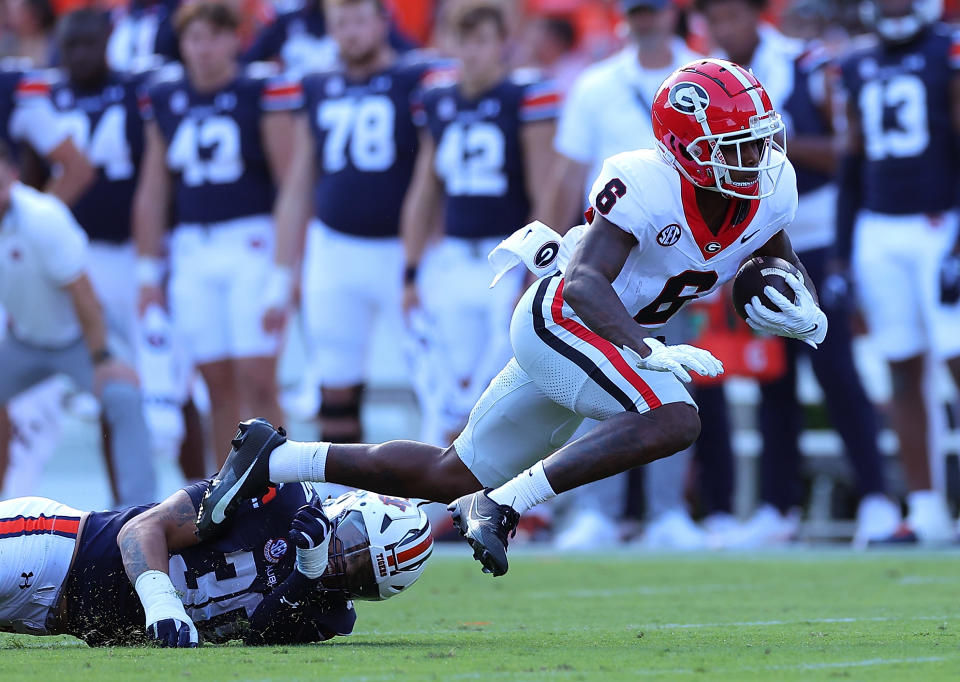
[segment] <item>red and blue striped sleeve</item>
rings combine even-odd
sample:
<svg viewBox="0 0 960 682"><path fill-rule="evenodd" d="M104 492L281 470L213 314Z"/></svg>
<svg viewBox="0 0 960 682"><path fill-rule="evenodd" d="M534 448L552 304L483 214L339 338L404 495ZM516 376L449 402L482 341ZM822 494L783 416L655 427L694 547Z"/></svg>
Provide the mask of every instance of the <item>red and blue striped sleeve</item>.
<svg viewBox="0 0 960 682"><path fill-rule="evenodd" d="M302 84L298 81L273 79L267 82L261 98L261 107L264 112L294 111L302 108L304 100Z"/></svg>
<svg viewBox="0 0 960 682"><path fill-rule="evenodd" d="M561 103L561 97L560 92L553 82L544 80L528 85L525 89L521 102L519 116L521 121L525 123L554 119L558 117Z"/></svg>

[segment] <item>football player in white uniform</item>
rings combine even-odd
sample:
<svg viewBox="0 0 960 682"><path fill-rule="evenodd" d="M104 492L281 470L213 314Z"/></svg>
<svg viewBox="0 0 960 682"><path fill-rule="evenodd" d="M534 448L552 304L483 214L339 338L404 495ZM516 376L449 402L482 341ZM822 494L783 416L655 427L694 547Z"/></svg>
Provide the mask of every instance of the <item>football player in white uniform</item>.
<svg viewBox="0 0 960 682"><path fill-rule="evenodd" d="M200 537L212 532L242 500L266 488L269 481L326 481L436 500L450 500L454 521L487 571L500 576L507 571L506 543L522 512L556 494L670 455L692 444L701 429L696 407L683 385L691 370L707 377L722 373L722 364L706 351L687 345L666 345L651 334L687 302L712 291L734 276L743 261L753 255L777 256L795 264L802 276L787 278L795 294L793 303L770 287L765 291L780 311L765 308L756 297L747 305L748 321L754 328L816 344L826 337L826 319L785 231L798 206L795 175L783 151L783 123L762 86L748 71L730 62L705 58L678 69L662 85L651 108L658 149L629 152L607 159L591 193L593 207L590 225L572 229L559 244L541 224L511 237L519 256L542 275L519 300L510 327L514 356L479 399L461 436L446 450L405 440L373 445L292 442L258 419L242 424L234 448L206 497L198 519ZM585 436L561 448L585 416L603 422Z"/></svg>

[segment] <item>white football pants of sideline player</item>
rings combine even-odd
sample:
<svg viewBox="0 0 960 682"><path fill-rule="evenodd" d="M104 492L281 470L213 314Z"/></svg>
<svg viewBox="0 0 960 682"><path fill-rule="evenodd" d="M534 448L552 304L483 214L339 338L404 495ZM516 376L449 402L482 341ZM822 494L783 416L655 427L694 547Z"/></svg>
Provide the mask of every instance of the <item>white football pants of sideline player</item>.
<svg viewBox="0 0 960 682"><path fill-rule="evenodd" d="M440 446L448 445L452 436L465 424L472 408L489 383L513 355L509 334L510 322L517 301L523 290L525 270L516 268L508 273L493 288L489 287L493 274L486 256L502 240L495 238L471 240L452 237L445 237L424 255L418 282L422 308L420 321L414 324L418 342L412 355L413 382L423 416L420 441Z"/></svg>

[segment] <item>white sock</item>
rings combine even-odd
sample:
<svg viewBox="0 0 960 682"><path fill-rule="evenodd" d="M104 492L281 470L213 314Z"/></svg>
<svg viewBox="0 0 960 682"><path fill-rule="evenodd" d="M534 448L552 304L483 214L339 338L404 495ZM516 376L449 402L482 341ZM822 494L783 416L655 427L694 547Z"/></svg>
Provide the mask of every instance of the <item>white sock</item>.
<svg viewBox="0 0 960 682"><path fill-rule="evenodd" d="M557 496L546 477L542 460L534 465L503 485L489 493L489 497L499 504L509 505L521 515L531 508Z"/></svg>
<svg viewBox="0 0 960 682"><path fill-rule="evenodd" d="M330 446L329 442L300 442L289 440L279 446L270 454L269 467L269 476L272 483L303 482L325 482L325 469L327 454Z"/></svg>

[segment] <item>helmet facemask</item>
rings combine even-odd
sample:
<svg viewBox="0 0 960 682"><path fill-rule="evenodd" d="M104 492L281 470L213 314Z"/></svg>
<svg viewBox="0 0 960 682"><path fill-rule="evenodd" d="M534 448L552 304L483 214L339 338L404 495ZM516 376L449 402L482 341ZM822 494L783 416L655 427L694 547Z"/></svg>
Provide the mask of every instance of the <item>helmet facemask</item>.
<svg viewBox="0 0 960 682"><path fill-rule="evenodd" d="M330 544L328 567L321 580L324 589L341 591L347 599L379 599L379 593L371 559L370 543L362 515L359 511L351 510L334 520L335 526Z"/></svg>
<svg viewBox="0 0 960 682"><path fill-rule="evenodd" d="M415 582L422 573L424 565L432 552L433 542L429 521L423 511L410 500L383 496L363 491L352 491L324 504L334 526L328 557L328 567L322 578L322 589L340 591L347 599L368 600L382 600L395 596Z"/></svg>
<svg viewBox="0 0 960 682"><path fill-rule="evenodd" d="M707 176L712 178L713 186L697 183L683 168L681 164L676 165L689 180L706 189L710 189L732 198L759 199L772 195L775 191L783 171L786 159L786 144L785 127L779 114L771 110L761 115L752 116L749 121L750 129L721 133L711 133L709 125L705 120L702 124L706 134L696 138L686 146L685 150L696 164L707 169ZM745 165L743 145L760 143L757 166ZM745 182L733 180L732 173L754 174L755 180ZM764 183L768 187L761 192ZM765 176L768 182L763 182Z"/></svg>

